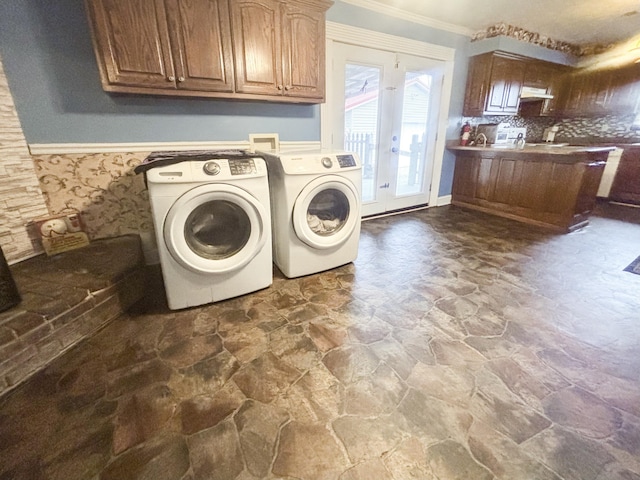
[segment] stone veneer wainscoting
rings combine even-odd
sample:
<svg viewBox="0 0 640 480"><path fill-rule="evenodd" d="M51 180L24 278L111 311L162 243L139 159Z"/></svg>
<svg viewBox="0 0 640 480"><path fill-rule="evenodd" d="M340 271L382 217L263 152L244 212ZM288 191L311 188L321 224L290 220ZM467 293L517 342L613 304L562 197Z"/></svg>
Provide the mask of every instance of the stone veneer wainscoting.
<svg viewBox="0 0 640 480"><path fill-rule="evenodd" d="M35 218L49 215L34 169L33 161L30 155L4 71L1 57L0 59L0 244L6 259L11 264L36 255L43 251L37 235L28 228L28 224Z"/></svg>

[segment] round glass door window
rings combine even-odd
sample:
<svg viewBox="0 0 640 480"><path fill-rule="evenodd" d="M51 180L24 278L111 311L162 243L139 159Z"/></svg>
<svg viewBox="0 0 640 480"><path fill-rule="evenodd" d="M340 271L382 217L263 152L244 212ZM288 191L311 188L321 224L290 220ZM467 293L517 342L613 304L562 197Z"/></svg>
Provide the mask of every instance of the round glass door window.
<svg viewBox="0 0 640 480"><path fill-rule="evenodd" d="M292 216L293 229L298 238L312 248L321 249L336 248L349 239L359 226L359 192L356 186L346 179L338 176L329 175L316 178L307 184L301 191L294 204Z"/></svg>
<svg viewBox="0 0 640 480"><path fill-rule="evenodd" d="M328 236L333 235L340 231L344 226L349 216L349 212L350 208L348 199L342 191L332 188L328 188L317 193L310 201L307 211L307 222L310 229L313 233L322 236Z"/></svg>
<svg viewBox="0 0 640 480"><path fill-rule="evenodd" d="M219 184L207 185L196 187L186 192L173 203L166 216L163 227L164 244L175 261L183 267L199 273L221 273L234 271L246 265L259 253L267 241L268 233L269 213L258 200L245 191L233 185Z"/></svg>
<svg viewBox="0 0 640 480"><path fill-rule="evenodd" d="M204 258L212 260L221 260L231 257L241 251L247 243L251 235L251 220L244 209L237 204L226 200L216 200L201 204L188 215L184 225L184 237L189 248L198 255Z"/></svg>

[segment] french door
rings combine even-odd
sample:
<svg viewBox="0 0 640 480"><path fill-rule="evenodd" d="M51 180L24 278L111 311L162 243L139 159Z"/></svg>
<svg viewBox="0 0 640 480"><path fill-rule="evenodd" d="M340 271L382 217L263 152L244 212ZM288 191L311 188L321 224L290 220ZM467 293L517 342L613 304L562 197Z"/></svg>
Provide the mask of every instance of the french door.
<svg viewBox="0 0 640 480"><path fill-rule="evenodd" d="M333 149L352 151L359 154L363 167L362 200L362 215L367 216L428 203L434 157L444 65L443 61L335 42L333 49L332 122L331 140Z"/></svg>

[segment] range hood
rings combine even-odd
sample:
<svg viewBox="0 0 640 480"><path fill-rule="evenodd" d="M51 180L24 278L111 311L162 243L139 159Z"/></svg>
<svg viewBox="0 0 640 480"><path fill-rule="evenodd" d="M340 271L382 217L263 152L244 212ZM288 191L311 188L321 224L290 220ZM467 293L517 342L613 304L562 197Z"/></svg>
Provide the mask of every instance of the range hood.
<svg viewBox="0 0 640 480"><path fill-rule="evenodd" d="M553 95L547 93L547 90L544 88L539 88L523 86L520 97L521 101L534 101L548 99L554 99Z"/></svg>

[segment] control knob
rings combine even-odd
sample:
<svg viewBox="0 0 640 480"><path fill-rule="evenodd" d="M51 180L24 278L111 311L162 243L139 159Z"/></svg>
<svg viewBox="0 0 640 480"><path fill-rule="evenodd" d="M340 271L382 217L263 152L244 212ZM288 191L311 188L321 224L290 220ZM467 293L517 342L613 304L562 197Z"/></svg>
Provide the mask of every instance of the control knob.
<svg viewBox="0 0 640 480"><path fill-rule="evenodd" d="M322 165L326 168L331 168L333 164L331 158L327 157L323 157L321 160Z"/></svg>
<svg viewBox="0 0 640 480"><path fill-rule="evenodd" d="M212 161L210 162L206 162L203 167L203 170L205 174L210 175L216 175L220 173L221 169L218 163Z"/></svg>

